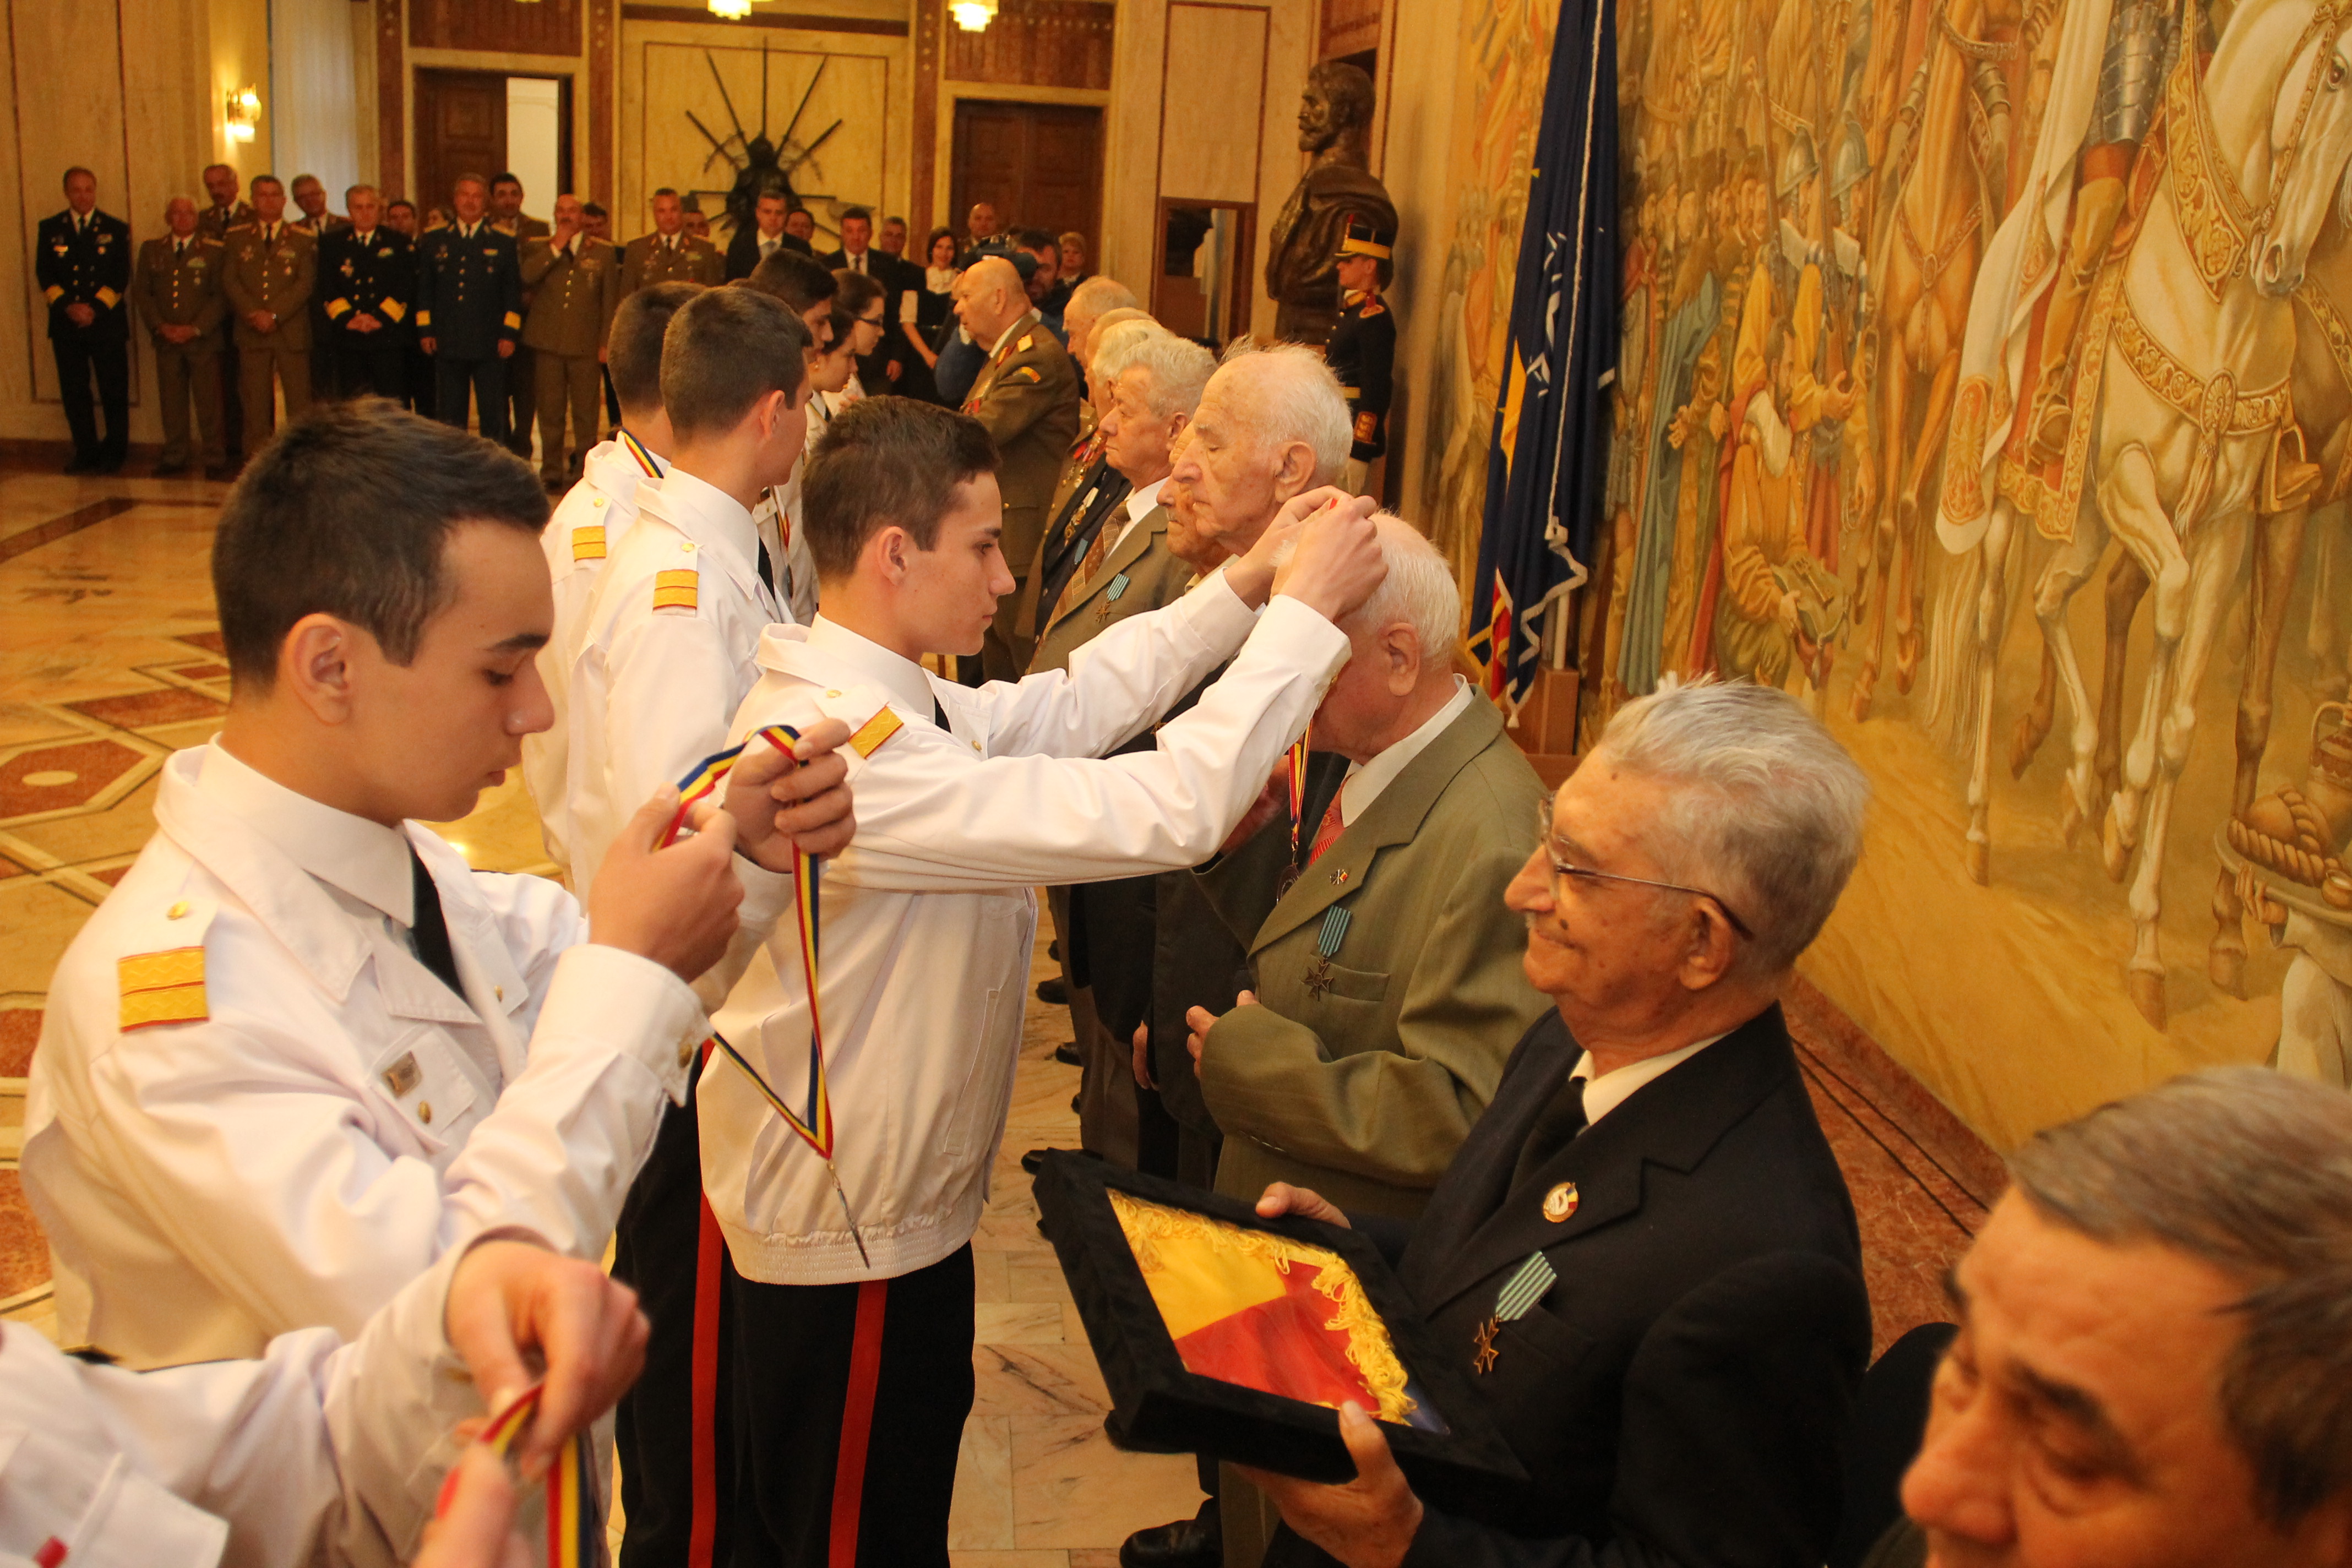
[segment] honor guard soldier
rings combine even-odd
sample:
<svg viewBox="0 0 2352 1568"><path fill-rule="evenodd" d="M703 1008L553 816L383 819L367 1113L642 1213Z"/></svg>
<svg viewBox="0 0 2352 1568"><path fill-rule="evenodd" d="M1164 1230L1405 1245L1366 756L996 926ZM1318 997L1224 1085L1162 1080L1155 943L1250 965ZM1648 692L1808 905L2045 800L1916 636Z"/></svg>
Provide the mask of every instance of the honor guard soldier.
<svg viewBox="0 0 2352 1568"><path fill-rule="evenodd" d="M332 350L333 395L345 398L372 394L398 402L404 396L407 379L406 358L415 338L411 320L416 277L414 247L406 236L383 224L383 200L376 188L361 184L347 192L350 224L327 235L320 250L320 291L325 297L324 314Z"/></svg>
<svg viewBox="0 0 2352 1568"><path fill-rule="evenodd" d="M285 190L274 175L257 175L250 187L256 214L253 223L231 231L226 244L224 288L235 313L234 342L237 351L244 452L256 455L276 428L274 389L282 389L289 420L299 418L309 408L311 396L309 353L311 325L307 308L316 287L317 241L284 220Z"/></svg>
<svg viewBox="0 0 2352 1568"><path fill-rule="evenodd" d="M36 240L36 279L48 305L47 330L74 449L65 473L115 472L122 466L128 444L129 320L124 305L133 263L129 226L95 208L96 179L89 170L78 166L68 170L63 180L68 208L38 223ZM99 437L90 391L94 377L105 421L105 437Z"/></svg>
<svg viewBox="0 0 2352 1568"><path fill-rule="evenodd" d="M508 366L509 434L507 444L520 458L530 458L535 411L537 407L535 362L537 355L526 334ZM529 241L546 238L551 231L547 222L523 213L524 189L517 174L504 171L491 176L488 214L492 226L515 240L519 258ZM521 306L527 323L534 292L527 279L521 291Z"/></svg>
<svg viewBox="0 0 2352 1568"><path fill-rule="evenodd" d="M1327 358L1348 399L1352 421L1352 443L1346 481L1350 491L1364 494L1370 464L1384 455L1386 421L1391 404L1397 327L1381 294L1392 277L1393 233L1379 228L1367 216L1349 215L1339 250L1339 279L1348 300L1326 347Z"/></svg>
<svg viewBox="0 0 2352 1568"><path fill-rule="evenodd" d="M416 325L421 346L436 362L436 414L443 423L466 428L471 393L480 436L504 445L508 435L507 372L522 328L520 282L515 241L491 226L487 217L488 184L479 175L463 174L452 189L457 222L428 230L420 241Z"/></svg>
<svg viewBox="0 0 2352 1568"><path fill-rule="evenodd" d="M522 340L534 360L542 481L552 489L578 474L583 454L597 442L602 384L600 355L619 300L620 255L614 247L583 233L579 198L567 193L556 198L553 233L520 241L520 274L529 297ZM571 425L571 464L567 468L566 416Z"/></svg>
<svg viewBox="0 0 2352 1568"><path fill-rule="evenodd" d="M142 1367L259 1353L272 1335L310 1325L349 1333L448 1250L491 1227L520 1226L569 1257L598 1260L668 1098L682 1093L705 1012L688 984L730 951L743 894L727 824L664 849L678 805L670 790L644 804L606 867L590 911L549 879L472 872L457 850L414 819L457 819L518 760L520 738L548 721L533 657L549 635L551 609L538 541L547 500L526 466L473 438L371 401L323 409L260 454L221 514L213 575L234 695L220 735L164 762L154 837L58 966L28 1094L22 1180L53 1247L62 1336ZM823 784L848 837L837 760L776 784Z"/></svg>
<svg viewBox="0 0 2352 1568"><path fill-rule="evenodd" d="M707 240L696 238L685 231L685 210L677 191L665 186L652 194L651 204L656 231L631 240L624 251L620 289L624 296L651 283L679 280L715 287L725 279L721 254Z"/></svg>
<svg viewBox="0 0 2352 1568"><path fill-rule="evenodd" d="M222 287L223 246L198 234L199 216L193 199L179 195L168 201L165 215L169 232L141 246L131 291L152 339L165 442L153 476L170 478L190 468L189 405L194 403L205 478L227 478L221 432L217 356L228 307Z"/></svg>
<svg viewBox="0 0 2352 1568"><path fill-rule="evenodd" d="M987 428L1000 453L999 484L1004 510L1002 547L1006 562L1020 563L1013 589L1003 605L982 648L982 669L989 679L1015 679L1022 672L1013 654L1022 577L1038 553L1052 497L1077 430L1081 393L1076 370L1059 341L1044 328L1013 263L1001 257L987 257L967 269L955 282L953 308L973 344L985 345L986 359L961 407Z"/></svg>

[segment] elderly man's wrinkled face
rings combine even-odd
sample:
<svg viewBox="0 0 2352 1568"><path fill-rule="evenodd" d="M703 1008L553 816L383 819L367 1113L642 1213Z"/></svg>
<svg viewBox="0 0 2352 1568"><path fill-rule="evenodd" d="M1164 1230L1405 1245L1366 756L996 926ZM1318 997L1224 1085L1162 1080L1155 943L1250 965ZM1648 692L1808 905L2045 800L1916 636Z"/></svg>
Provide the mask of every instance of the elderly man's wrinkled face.
<svg viewBox="0 0 2352 1568"><path fill-rule="evenodd" d="M478 222L484 216L488 203L487 186L475 179L459 180L453 188L452 206L459 222L468 224Z"/></svg>
<svg viewBox="0 0 2352 1568"><path fill-rule="evenodd" d="M1138 487L1155 482L1168 474L1171 445L1186 425L1186 416L1181 410L1163 416L1156 415L1150 405L1152 373L1140 367L1129 367L1118 377L1108 411L1103 417L1104 449L1112 468Z"/></svg>
<svg viewBox="0 0 2352 1568"><path fill-rule="evenodd" d="M307 218L316 219L327 211L327 198L323 185L315 178L305 176L296 179L291 188L291 195L295 204Z"/></svg>
<svg viewBox="0 0 2352 1568"><path fill-rule="evenodd" d="M198 216L194 201L186 197L173 197L167 204L165 214L168 227L174 237L184 239L195 232Z"/></svg>
<svg viewBox="0 0 2352 1568"><path fill-rule="evenodd" d="M215 164L205 168L202 176L204 186L215 205L222 208L233 207L237 199L239 183L236 171L227 164Z"/></svg>
<svg viewBox="0 0 2352 1568"><path fill-rule="evenodd" d="M353 190L347 199L350 218L354 230L362 234L372 233L381 220L383 208L380 195L371 188L360 187Z"/></svg>
<svg viewBox="0 0 2352 1568"><path fill-rule="evenodd" d="M1203 531L1191 487L1173 474L1162 486L1160 501L1169 510L1168 546L1171 553L1192 567L1196 574L1207 574L1227 557L1228 552Z"/></svg>
<svg viewBox="0 0 2352 1568"><path fill-rule="evenodd" d="M1304 472L1285 472L1285 449L1281 445L1261 446L1239 416L1236 379L1229 366L1212 377L1175 455L1174 473L1189 486L1199 526L1233 552L1247 551L1271 521L1280 506L1305 489L1311 479L1311 467L1293 453L1291 468Z"/></svg>
<svg viewBox="0 0 2352 1568"><path fill-rule="evenodd" d="M2049 1220L2014 1189L2002 1198L1954 1275L1954 1312L1962 1329L1937 1375L1927 1438L1902 1487L1905 1510L1927 1535L1933 1568L2309 1568L2345 1562L2347 1498L2331 1499L2284 1534L2260 1515L2252 1466L2229 1435L2219 1401L2223 1372L2242 1329L2231 1308L2248 1286L2176 1249L2152 1243L2110 1245Z"/></svg>

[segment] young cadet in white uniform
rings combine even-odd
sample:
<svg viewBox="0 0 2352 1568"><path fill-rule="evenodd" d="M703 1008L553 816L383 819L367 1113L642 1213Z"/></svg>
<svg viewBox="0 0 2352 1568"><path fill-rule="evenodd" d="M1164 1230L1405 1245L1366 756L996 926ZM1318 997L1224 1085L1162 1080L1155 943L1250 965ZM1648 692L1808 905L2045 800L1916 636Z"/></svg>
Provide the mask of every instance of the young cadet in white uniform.
<svg viewBox="0 0 2352 1568"><path fill-rule="evenodd" d="M165 762L153 839L71 945L55 974L29 1089L21 1175L53 1250L61 1335L142 1366L258 1353L275 1333L320 1324L347 1334L452 1246L484 1229L518 1224L572 1257L599 1258L667 1099L682 1094L703 1014L688 983L728 950L742 893L726 829L656 852L675 798L650 800L614 849L588 921L569 893L540 878L480 874L415 821L457 819L518 760L520 737L548 722L533 656L551 633L550 585L537 542L547 502L525 465L472 436L378 405L332 406L285 432L255 463L222 512L213 574L234 692L222 734Z"/></svg>
<svg viewBox="0 0 2352 1568"><path fill-rule="evenodd" d="M451 1429L539 1381L542 1398L520 1462L534 1470L613 1403L641 1361L645 1323L629 1293L588 1261L562 1258L515 1236L453 1249L374 1314L350 1343L327 1328L298 1331L273 1339L261 1357L138 1373L68 1358L26 1325L8 1324L0 1339L0 1563L65 1563L166 1568L306 1568L311 1564L388 1565L410 1561L435 1510L444 1474L467 1452ZM483 1475L478 1460L457 1481L451 1516L515 1501L497 1463ZM525 1368L525 1352L544 1357L543 1379ZM489 1544L503 1545L503 1521Z"/></svg>
<svg viewBox="0 0 2352 1568"><path fill-rule="evenodd" d="M827 716L850 723L858 837L824 872L821 989L837 1164L856 1236L826 1170L733 1063L706 1070L702 1117L705 1184L731 1255L737 1468L749 1487L734 1521L754 1562L942 1565L958 1442L972 1396L972 1237L1009 1103L1035 920L1033 885L1126 876L1207 859L1250 804L1348 655L1348 638L1332 623L1375 587L1382 567L1363 505L1328 490L1299 499L1295 513L1345 501L1307 531L1285 593L1265 608L1276 547L1298 534L1292 522L1173 605L1114 626L1060 670L970 689L925 672L922 653L972 654L1012 578L1003 557L993 446L978 421L908 399L877 397L838 412L803 479L805 518L824 605L812 627L773 627L761 646L761 680L737 717L736 731ZM786 916L714 1024L795 1105L805 1079L810 1019L795 921ZM1160 729L1157 751L1095 760L1151 721L1229 657L1234 667L1190 713Z"/></svg>
<svg viewBox="0 0 2352 1568"><path fill-rule="evenodd" d="M573 702L568 805L579 858L573 882L593 897L587 868L646 793L677 781L725 743L735 710L759 676L754 658L763 628L786 616L772 592L772 566L753 529L751 507L791 473L804 446L807 399L805 325L779 300L750 289L728 288L702 291L678 307L664 334L660 384L672 437L668 473L639 492L640 520L612 556L593 595L570 673ZM614 1268L640 1292L655 1329L645 1383L622 1404L618 1425L628 1563L680 1563L690 1556L695 1489L691 1352L699 1274L701 1188L692 1093L666 1121L620 1220ZM754 876L731 974L753 955L790 883ZM725 987L711 986L704 1001L716 1006Z"/></svg>
<svg viewBox="0 0 2352 1568"><path fill-rule="evenodd" d="M584 454L583 478L566 493L541 537L552 583L555 613L553 636L536 659L555 715L549 729L525 738L522 766L551 858L568 880L573 871L568 790L570 672L595 588L612 552L624 542L638 516L637 490L660 479L673 439L660 398L659 374L663 335L671 315L702 286L674 281L641 289L625 299L614 316L607 340L606 368L621 408L622 423L611 437Z"/></svg>

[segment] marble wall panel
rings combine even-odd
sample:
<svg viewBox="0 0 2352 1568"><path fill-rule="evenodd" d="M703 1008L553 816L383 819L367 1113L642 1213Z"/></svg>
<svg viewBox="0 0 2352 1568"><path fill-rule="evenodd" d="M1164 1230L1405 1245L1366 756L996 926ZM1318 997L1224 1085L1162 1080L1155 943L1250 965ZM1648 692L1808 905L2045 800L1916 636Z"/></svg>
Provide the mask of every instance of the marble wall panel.
<svg viewBox="0 0 2352 1568"><path fill-rule="evenodd" d="M1271 25L1269 7L1183 2L1169 5L1164 65L1159 193L1161 198L1225 203L1262 202L1259 181L1265 66Z"/></svg>

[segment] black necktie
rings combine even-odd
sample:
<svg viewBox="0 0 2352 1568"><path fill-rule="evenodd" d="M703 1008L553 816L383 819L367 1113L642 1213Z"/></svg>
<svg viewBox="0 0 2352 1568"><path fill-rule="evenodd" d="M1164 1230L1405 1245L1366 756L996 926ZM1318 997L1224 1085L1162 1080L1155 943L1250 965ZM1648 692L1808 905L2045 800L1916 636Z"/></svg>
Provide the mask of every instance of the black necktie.
<svg viewBox="0 0 2352 1568"><path fill-rule="evenodd" d="M764 539L755 539L758 556L758 569L762 582L782 598L783 594L775 578L772 556Z"/></svg>
<svg viewBox="0 0 2352 1568"><path fill-rule="evenodd" d="M934 721L938 728L944 732L951 733L951 729L942 706L935 695L933 703L934 714Z"/></svg>
<svg viewBox="0 0 2352 1568"><path fill-rule="evenodd" d="M1538 1118L1522 1149L1513 1181L1514 1188L1531 1178L1534 1173L1567 1146L1589 1124L1583 1100L1587 1079L1571 1076Z"/></svg>
<svg viewBox="0 0 2352 1568"><path fill-rule="evenodd" d="M412 844L409 847L412 868L414 916L411 932L419 961L461 999L466 994L457 973L444 911L436 884Z"/></svg>

